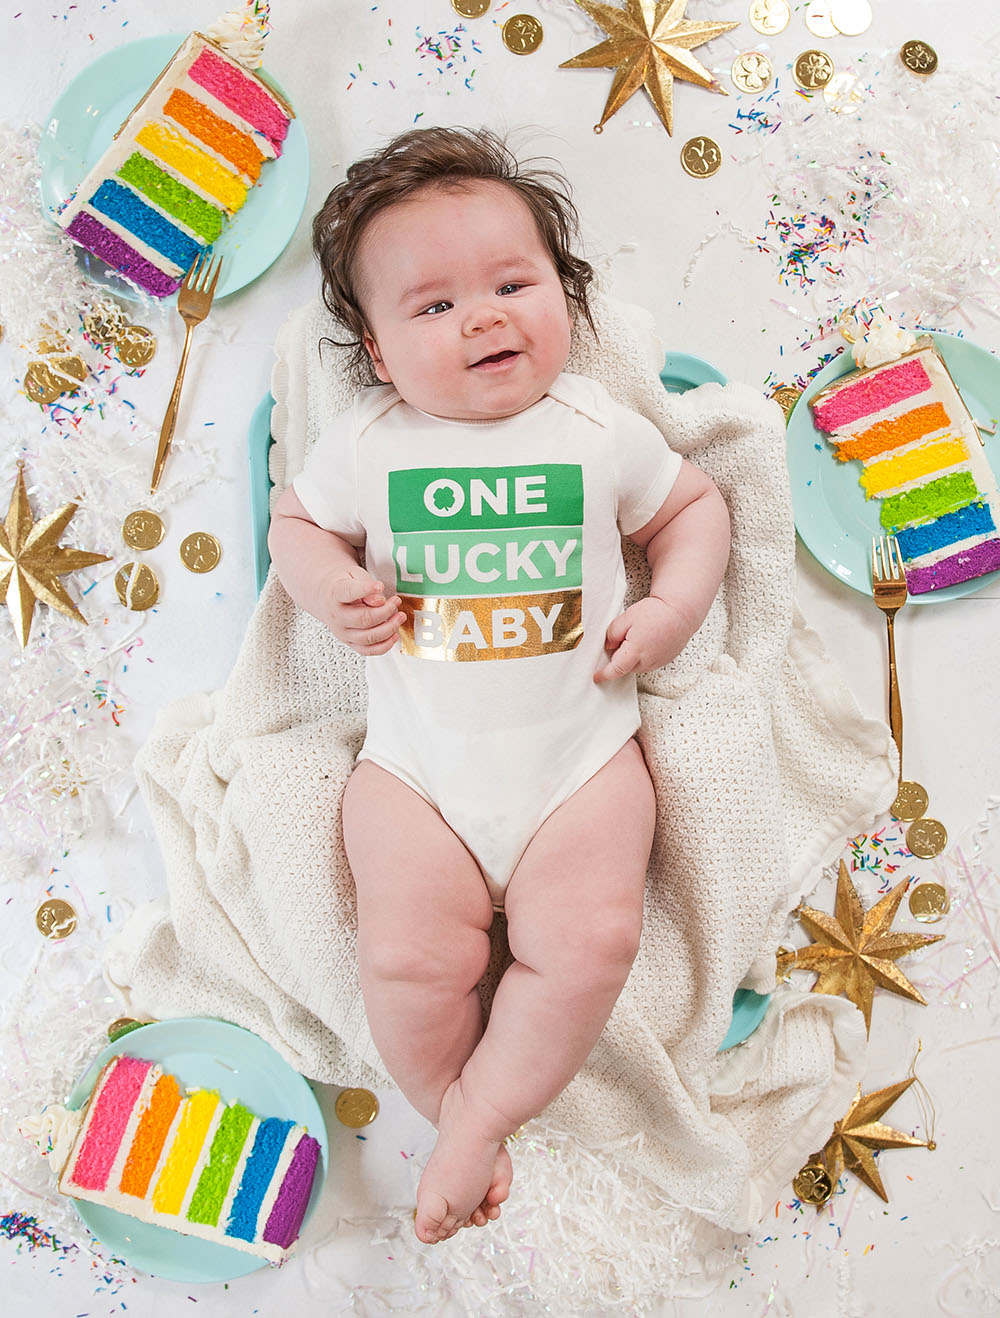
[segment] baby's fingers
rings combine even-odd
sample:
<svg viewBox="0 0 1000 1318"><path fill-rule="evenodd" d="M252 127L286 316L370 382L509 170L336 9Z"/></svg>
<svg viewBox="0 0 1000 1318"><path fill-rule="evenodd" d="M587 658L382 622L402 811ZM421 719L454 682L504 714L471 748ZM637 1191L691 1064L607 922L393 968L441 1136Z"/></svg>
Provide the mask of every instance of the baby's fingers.
<svg viewBox="0 0 1000 1318"><path fill-rule="evenodd" d="M392 643L397 635L401 624L405 619L405 613L394 610L386 620L377 625L366 628L351 628L345 630L345 642L362 654L384 652L379 648L386 642Z"/></svg>
<svg viewBox="0 0 1000 1318"><path fill-rule="evenodd" d="M359 567L355 569L348 569L346 573L332 582L333 597L337 603L346 604L357 602L368 596L379 600L384 597L383 583L373 578L367 571Z"/></svg>
<svg viewBox="0 0 1000 1318"><path fill-rule="evenodd" d="M638 649L627 638L612 654L607 662L598 667L594 674L594 681L598 684L628 675L638 668L640 660Z"/></svg>

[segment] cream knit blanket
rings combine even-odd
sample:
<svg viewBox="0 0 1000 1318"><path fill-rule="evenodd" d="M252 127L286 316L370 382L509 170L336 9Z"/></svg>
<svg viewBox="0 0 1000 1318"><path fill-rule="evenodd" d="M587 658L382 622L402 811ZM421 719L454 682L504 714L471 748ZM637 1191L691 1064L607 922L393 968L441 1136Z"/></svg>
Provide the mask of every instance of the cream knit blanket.
<svg viewBox="0 0 1000 1318"><path fill-rule="evenodd" d="M851 835L864 830L895 794L895 757L887 726L865 719L793 603L794 538L780 409L747 385L709 386L670 396L657 379L664 353L648 314L601 297L596 306L601 341L576 330L567 369L593 377L660 427L671 446L712 476L732 510L733 549L725 581L705 623L676 661L639 679L642 745L659 800L641 946L625 989L584 1068L543 1115L545 1123L633 1179L638 1172L679 1215L739 1232L752 1227L843 1114L864 1066L864 1029L852 1004L779 984L764 1023L745 1045L719 1055L738 986L775 989L775 953L794 907ZM354 893L339 826L340 796L363 738L366 700L363 662L290 601L273 572L261 593L234 670L222 690L186 698L163 710L135 765L165 859L170 898L141 909L109 948L108 975L127 994L134 1015L218 1015L259 1033L309 1078L349 1085L391 1084L368 1031L356 970ZM325 418L346 406L352 394L337 351L316 346L332 326L318 301L292 315L278 336L271 470L277 492L296 473ZM625 542L629 601L649 589L644 554ZM494 957L482 991L487 1004L508 957L502 916L493 928ZM526 1192L545 1202L545 1169L531 1186L519 1181L516 1140L513 1216Z"/></svg>

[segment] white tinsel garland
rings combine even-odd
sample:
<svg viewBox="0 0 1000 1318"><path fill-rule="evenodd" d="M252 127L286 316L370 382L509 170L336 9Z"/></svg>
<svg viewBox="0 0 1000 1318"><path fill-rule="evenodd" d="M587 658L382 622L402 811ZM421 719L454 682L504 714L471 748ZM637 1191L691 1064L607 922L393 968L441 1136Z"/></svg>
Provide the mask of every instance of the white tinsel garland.
<svg viewBox="0 0 1000 1318"><path fill-rule="evenodd" d="M132 763L137 746L120 722L120 676L140 638L143 616L123 609L112 586L116 569L135 555L121 541L122 518L135 507L163 508L214 472L212 456L200 451L196 479L170 481L156 497L148 494L148 478L157 436L135 405L142 381L122 368L113 354L85 341L80 318L107 291L83 279L73 245L40 209L37 154L38 131L0 126L0 313L7 333L0 354L0 417L5 437L0 453L0 516L4 516L20 459L34 516L40 519L70 501L79 505L60 543L110 555L110 561L63 578L70 594L87 620L87 626L43 605L36 606L28 645L22 652L5 611L0 607L0 662L4 691L0 722L0 870L7 879L46 873L72 842L108 822L115 800L133 788ZM77 391L44 408L27 399L20 384L43 325L67 339L68 351L81 357L90 372ZM129 306L129 313L155 322L164 312L147 301ZM175 449L200 447L179 436Z"/></svg>
<svg viewBox="0 0 1000 1318"><path fill-rule="evenodd" d="M928 319L944 317L966 300L1000 315L1000 254L996 216L1000 179L995 77L990 68L942 68L929 79L913 76L895 53L865 56L852 69L864 94L855 114L836 113L823 104L791 98L784 127L797 147L794 160L776 161L775 190L793 206L811 210L836 205L845 231L868 219L868 242L853 242L844 252L843 277L829 282L835 301L880 300L897 293L903 305Z"/></svg>
<svg viewBox="0 0 1000 1318"><path fill-rule="evenodd" d="M931 77L920 78L907 71L896 50L869 52L849 67L859 101L851 113L836 112L821 93L802 97L785 77L779 98L768 92L767 117L781 122L773 132L743 133L737 141L753 148L740 162L754 173L754 190L771 199L772 214L831 218L837 226L832 242L845 244L828 259L811 262L809 290L818 316L826 316L859 302L886 305L895 315L929 323L941 321L966 302L1000 316L1000 252L996 214L1000 190L1000 152L995 77L989 66L942 67ZM781 244L747 232L754 220L738 215L709 237L729 232L754 249L762 245L781 258Z"/></svg>

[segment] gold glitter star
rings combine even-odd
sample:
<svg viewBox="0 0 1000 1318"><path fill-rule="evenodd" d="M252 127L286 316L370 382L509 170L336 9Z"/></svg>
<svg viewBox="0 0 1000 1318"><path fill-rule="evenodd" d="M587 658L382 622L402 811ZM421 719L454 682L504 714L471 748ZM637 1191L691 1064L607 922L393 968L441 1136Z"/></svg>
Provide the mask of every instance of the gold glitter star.
<svg viewBox="0 0 1000 1318"><path fill-rule="evenodd" d="M916 1077L912 1077L867 1095L862 1095L860 1083L857 1088L857 1095L846 1115L836 1123L834 1130L819 1156L830 1175L833 1188L845 1168L857 1176L887 1203L888 1199L872 1153L876 1150L909 1147L929 1147L928 1141L920 1140L897 1131L877 1120L909 1087Z"/></svg>
<svg viewBox="0 0 1000 1318"><path fill-rule="evenodd" d="M683 18L688 0L625 0L625 9L619 9L596 0L574 0L607 34L609 39L561 64L561 68L608 67L617 69L600 122L595 127L596 133L639 88L644 86L668 134L672 135L674 77L723 94L727 92L689 51L740 24L733 22L690 22Z"/></svg>
<svg viewBox="0 0 1000 1318"><path fill-rule="evenodd" d="M896 959L944 937L889 931L890 926L908 883L905 878L866 913L844 863L840 861L834 916L803 906L798 913L801 922L817 941L797 951L791 968L816 971L818 978L811 991L835 995L846 995L862 1012L869 1032L872 1003L876 984L924 1005L926 1001L894 963Z"/></svg>
<svg viewBox="0 0 1000 1318"><path fill-rule="evenodd" d="M82 550L60 547L57 542L77 509L77 503L70 503L36 524L33 518L23 477L24 462L19 460L17 477L5 521L0 528L0 603L6 603L20 646L24 648L28 642L35 603L40 602L87 623L58 579L59 576L108 559L105 555Z"/></svg>

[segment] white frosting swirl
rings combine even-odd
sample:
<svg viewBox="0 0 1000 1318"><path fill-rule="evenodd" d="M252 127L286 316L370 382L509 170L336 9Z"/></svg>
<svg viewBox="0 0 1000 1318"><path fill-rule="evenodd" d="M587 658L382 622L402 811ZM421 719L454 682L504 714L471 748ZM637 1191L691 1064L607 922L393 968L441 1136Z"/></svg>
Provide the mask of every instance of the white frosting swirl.
<svg viewBox="0 0 1000 1318"><path fill-rule="evenodd" d="M71 1111L57 1103L46 1107L42 1112L22 1118L18 1124L18 1130L28 1142L34 1144L42 1156L50 1158L53 1167L57 1169L57 1174L61 1171L69 1155L83 1119L83 1110Z"/></svg>
<svg viewBox="0 0 1000 1318"><path fill-rule="evenodd" d="M228 55L249 69L260 69L268 28L265 5L263 17L256 17L250 13L248 4L233 9L222 15L209 27L204 30L204 35L221 47Z"/></svg>
<svg viewBox="0 0 1000 1318"><path fill-rule="evenodd" d="M864 339L853 344L853 356L858 367L873 368L894 360L912 349L916 343L916 336L895 324L889 314L880 308L873 312Z"/></svg>

